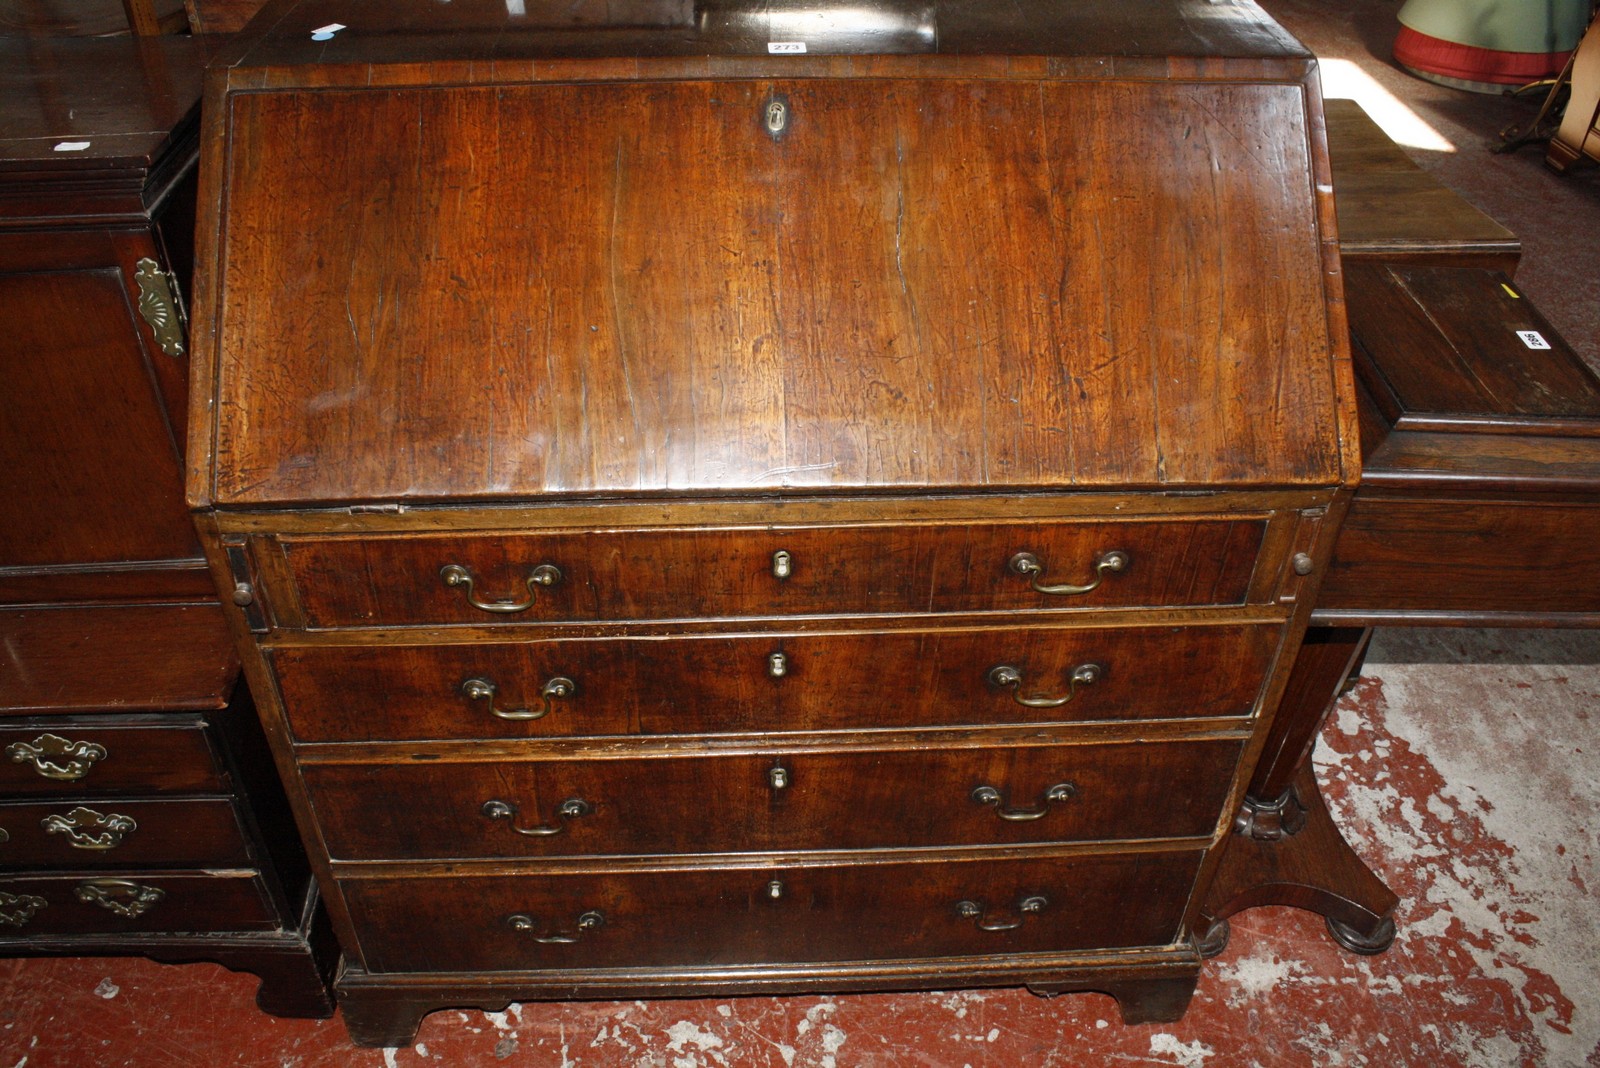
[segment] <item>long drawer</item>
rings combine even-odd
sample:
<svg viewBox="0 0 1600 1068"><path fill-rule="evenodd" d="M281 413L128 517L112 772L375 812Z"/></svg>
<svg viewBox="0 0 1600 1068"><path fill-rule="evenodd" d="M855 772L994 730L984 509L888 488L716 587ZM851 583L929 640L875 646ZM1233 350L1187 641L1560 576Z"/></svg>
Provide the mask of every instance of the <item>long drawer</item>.
<svg viewBox="0 0 1600 1068"><path fill-rule="evenodd" d="M1029 627L1015 629L559 640L420 647L283 648L271 653L295 737L303 741L649 735L1035 723L1200 716L1245 717L1254 706L1281 631L1274 625L1096 629Z"/></svg>
<svg viewBox="0 0 1600 1068"><path fill-rule="evenodd" d="M1266 525L1263 519L1193 519L734 529L586 531L516 534L299 537L281 538L296 603L308 627L748 617L818 614L929 613L1127 606L1237 605L1244 602Z"/></svg>
<svg viewBox="0 0 1600 1068"><path fill-rule="evenodd" d="M62 800L0 803L0 855L8 867L42 866L65 868L139 865L143 866L222 867L250 864L245 838L232 803L229 799L165 800L105 798L83 801Z"/></svg>
<svg viewBox="0 0 1600 1068"><path fill-rule="evenodd" d="M1213 832L1242 746L1236 739L1185 742L924 749L855 748L848 751L724 756L668 756L385 765L308 765L301 769L332 856L345 859L400 859L738 852L1208 836Z"/></svg>
<svg viewBox="0 0 1600 1068"><path fill-rule="evenodd" d="M201 873L176 873L120 870L114 873L72 876L49 875L0 878L0 946L7 939L46 935L163 933L170 932L186 934L279 929L279 922L260 874L252 870Z"/></svg>
<svg viewBox="0 0 1600 1068"><path fill-rule="evenodd" d="M497 971L624 967L687 967L982 955L1165 945L1174 940L1202 854L1185 851L1082 856L1070 859L900 861L800 868L637 870L597 873L341 880L369 971Z"/></svg>
<svg viewBox="0 0 1600 1068"><path fill-rule="evenodd" d="M0 727L0 793L9 796L80 796L116 793L216 793L227 789L207 740L204 723L192 715L126 715L40 718Z"/></svg>

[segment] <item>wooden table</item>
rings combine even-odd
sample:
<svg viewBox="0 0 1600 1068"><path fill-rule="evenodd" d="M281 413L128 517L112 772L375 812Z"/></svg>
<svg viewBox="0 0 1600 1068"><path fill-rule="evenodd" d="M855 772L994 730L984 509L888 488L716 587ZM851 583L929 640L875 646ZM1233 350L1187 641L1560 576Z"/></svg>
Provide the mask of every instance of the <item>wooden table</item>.
<svg viewBox="0 0 1600 1068"><path fill-rule="evenodd" d="M1292 905L1325 914L1335 940L1355 952L1380 952L1393 939L1395 897L1342 840L1322 802L1310 764L1315 739L1344 682L1358 667L1373 626L1600 626L1600 416L1600 381L1554 331L1508 277L1520 249L1510 234L1409 162L1354 105L1329 101L1330 130L1360 414L1363 478L1345 522L1266 755L1256 773L1208 913L1216 922L1203 945L1212 954L1225 945L1227 915L1263 903Z"/></svg>

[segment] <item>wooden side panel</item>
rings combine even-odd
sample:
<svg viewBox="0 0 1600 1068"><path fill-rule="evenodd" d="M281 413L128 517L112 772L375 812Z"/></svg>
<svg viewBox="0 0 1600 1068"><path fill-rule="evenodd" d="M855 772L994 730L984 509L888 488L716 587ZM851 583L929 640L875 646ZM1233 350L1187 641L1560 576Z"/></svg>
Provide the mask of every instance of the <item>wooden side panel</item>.
<svg viewBox="0 0 1600 1068"><path fill-rule="evenodd" d="M182 497L182 476L177 444L138 338L133 312L117 270L0 274L0 395L5 405L0 420L0 568L193 558L200 552Z"/></svg>
<svg viewBox="0 0 1600 1068"><path fill-rule="evenodd" d="M233 98L216 426L218 503L810 488L1326 484L1338 480L1334 393L1301 86L1076 82L849 80L834 82L701 82L236 94ZM764 126L774 100L785 108L779 133Z"/></svg>

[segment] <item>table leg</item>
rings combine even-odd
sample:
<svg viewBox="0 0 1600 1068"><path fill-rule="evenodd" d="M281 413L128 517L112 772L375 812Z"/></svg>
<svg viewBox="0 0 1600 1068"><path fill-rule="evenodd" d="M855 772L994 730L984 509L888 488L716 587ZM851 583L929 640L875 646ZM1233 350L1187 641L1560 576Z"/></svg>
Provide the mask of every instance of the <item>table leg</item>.
<svg viewBox="0 0 1600 1068"><path fill-rule="evenodd" d="M1315 778L1311 757L1317 736L1346 680L1362 661L1371 629L1315 627L1307 633L1261 759L1223 855L1197 929L1199 950L1208 957L1221 951L1227 940L1227 917L1243 909L1264 905L1287 905L1323 914L1333 939L1352 953L1375 954L1387 949L1395 935L1392 913L1398 899L1352 850L1332 821Z"/></svg>

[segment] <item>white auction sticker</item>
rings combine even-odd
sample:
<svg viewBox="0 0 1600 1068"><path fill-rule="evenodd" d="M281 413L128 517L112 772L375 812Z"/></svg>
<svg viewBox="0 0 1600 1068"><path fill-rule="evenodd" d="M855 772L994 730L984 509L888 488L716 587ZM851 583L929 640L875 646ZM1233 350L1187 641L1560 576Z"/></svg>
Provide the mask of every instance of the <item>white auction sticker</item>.
<svg viewBox="0 0 1600 1068"><path fill-rule="evenodd" d="M65 141L57 143L52 150L58 152L75 152L87 150L91 145L91 141Z"/></svg>
<svg viewBox="0 0 1600 1068"><path fill-rule="evenodd" d="M1516 331L1517 335L1528 349L1547 350L1553 348L1538 331Z"/></svg>
<svg viewBox="0 0 1600 1068"><path fill-rule="evenodd" d="M807 52L806 42L768 42L768 48L769 54L802 54Z"/></svg>

